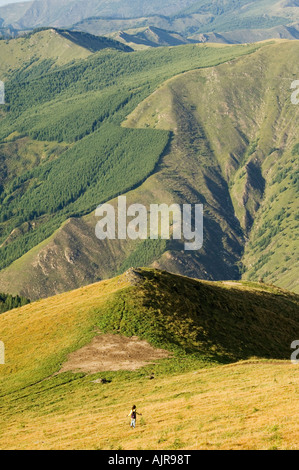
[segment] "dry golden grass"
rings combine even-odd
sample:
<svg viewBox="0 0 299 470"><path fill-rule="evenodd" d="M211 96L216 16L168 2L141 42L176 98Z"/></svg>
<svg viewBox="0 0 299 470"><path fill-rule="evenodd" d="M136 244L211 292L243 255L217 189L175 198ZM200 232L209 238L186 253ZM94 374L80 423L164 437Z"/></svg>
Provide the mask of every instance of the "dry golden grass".
<svg viewBox="0 0 299 470"><path fill-rule="evenodd" d="M262 361L248 361L226 366L220 366L156 380L145 379L106 384L91 384L90 381L75 389L65 390L61 387L60 393L52 395L48 393L45 401L30 407L25 398L23 404L17 403L16 414L11 409L8 413L2 412L0 445L2 449L122 449L126 450L153 449L299 449L298 395L299 381L298 367L287 361L266 362ZM130 430L127 416L133 400L141 413L135 430Z"/></svg>
<svg viewBox="0 0 299 470"><path fill-rule="evenodd" d="M297 325L297 296L275 288L247 283L237 284L201 282L153 270L143 269L128 272L121 276L13 310L0 315L0 338L5 344L6 364L0 366L0 449L242 449L299 449L298 393L299 385L298 367L287 360L263 360L264 343L268 344L276 358L288 358L289 338L279 335L284 326L296 337ZM177 341L176 349L172 356L140 370L129 371L97 372L91 375L69 371L56 375L70 353L88 345L97 334L101 324L115 332L130 336L130 328L150 336L155 344L154 333L164 333ZM209 358L210 348L221 358L221 349L245 346L244 337L248 343L255 340L257 358L228 365L218 365ZM206 348L199 353L189 340L198 326L191 319L203 321L206 317ZM141 413L135 430L130 430L128 414L134 401ZM108 383L94 382L104 377ZM224 342L227 336L234 345ZM275 329L271 328L271 321L275 323ZM185 340L188 353L183 348ZM246 353L244 359L253 356ZM254 322L246 323L252 317Z"/></svg>
<svg viewBox="0 0 299 470"><path fill-rule="evenodd" d="M14 390L37 382L59 370L59 364L65 361L68 352L78 349L88 343L95 336L98 311L110 295L129 285L123 278L116 278L108 281L104 281L67 293L33 303L19 309L12 310L0 316L0 337L5 345L5 365L1 366L0 373L0 395L8 391Z"/></svg>

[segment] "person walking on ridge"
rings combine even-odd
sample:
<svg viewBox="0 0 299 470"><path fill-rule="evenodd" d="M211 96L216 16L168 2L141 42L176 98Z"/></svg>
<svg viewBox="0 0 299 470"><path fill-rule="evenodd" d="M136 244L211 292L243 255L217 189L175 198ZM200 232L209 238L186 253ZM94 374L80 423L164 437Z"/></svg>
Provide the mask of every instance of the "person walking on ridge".
<svg viewBox="0 0 299 470"><path fill-rule="evenodd" d="M130 426L131 428L135 428L136 424L137 415L141 415L142 417L142 414L137 412L136 405L133 405L131 410L128 416L131 418L131 422Z"/></svg>

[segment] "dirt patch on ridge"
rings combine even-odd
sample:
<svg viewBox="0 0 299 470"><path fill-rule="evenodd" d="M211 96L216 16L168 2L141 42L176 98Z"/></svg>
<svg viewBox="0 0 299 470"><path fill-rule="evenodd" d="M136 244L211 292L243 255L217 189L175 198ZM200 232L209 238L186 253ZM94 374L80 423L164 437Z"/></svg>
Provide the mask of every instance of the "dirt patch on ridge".
<svg viewBox="0 0 299 470"><path fill-rule="evenodd" d="M128 338L123 336L108 334L102 334L94 338L90 344L70 354L67 361L62 367L59 372L60 373L67 371L93 373L104 371L131 370L135 370L155 361L161 359L169 357L171 354L166 350L154 348L146 340L141 340L137 337Z"/></svg>

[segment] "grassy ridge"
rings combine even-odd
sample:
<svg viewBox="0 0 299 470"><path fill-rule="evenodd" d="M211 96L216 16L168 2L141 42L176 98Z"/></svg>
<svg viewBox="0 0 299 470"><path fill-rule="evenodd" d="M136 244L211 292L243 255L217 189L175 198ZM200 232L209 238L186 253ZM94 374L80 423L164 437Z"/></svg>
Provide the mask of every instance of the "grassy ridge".
<svg viewBox="0 0 299 470"><path fill-rule="evenodd" d="M290 86L296 73L295 64L299 45L295 42L283 42L266 45L254 54L214 68L188 72L168 81L134 110L124 123L127 127L165 129L174 132L172 144L159 177L178 200L199 200L204 203L205 219L204 254L202 249L198 262L205 256L213 257L213 252L218 254L209 263L209 274L215 265L222 279L235 278L242 275L253 282L262 278L267 282L298 292L298 257L296 251L296 234L298 230L298 128L299 108L290 102ZM225 266L239 265L241 271L228 274L221 266L218 253L224 251L226 256ZM163 258L160 266L168 270L174 269Z"/></svg>
<svg viewBox="0 0 299 470"><path fill-rule="evenodd" d="M5 342L6 364L0 368L1 392L1 448L36 449L128 449L289 448L297 446L298 424L295 419L294 406L298 379L293 365L286 361L276 361L272 358L288 359L290 355L290 342L299 330L298 296L270 286L245 282L227 283L215 283L203 282L155 270L142 269L129 271L120 277L99 283L7 312L0 316L0 338ZM129 336L137 334L155 345L164 346L172 351L173 356L136 371L103 372L90 375L68 372L54 376L70 353L89 343L93 337L99 334L99 329ZM143 415L134 434L130 434L125 418L132 401L136 401ZM219 365L241 357L250 358L253 354L256 358L237 364ZM107 385L92 383L98 378L107 378ZM111 424L111 413L115 416Z"/></svg>
<svg viewBox="0 0 299 470"><path fill-rule="evenodd" d="M2 394L34 384L57 372L69 353L89 343L99 330L129 336L136 335L157 346L161 346L174 352L176 360L166 360L167 366L165 370L180 370L208 362L228 362L253 356L284 359L289 357L291 343L298 328L298 296L278 289L260 285L236 283L230 284L202 282L154 270L145 269L129 271L119 277L52 298L36 302L17 310L3 314L0 319L0 336L6 347L7 362L1 369L1 386ZM187 359L178 362L177 357Z"/></svg>
<svg viewBox="0 0 299 470"><path fill-rule="evenodd" d="M262 288L260 284L208 284L158 271L146 270L137 270L137 288L133 287L115 294L100 317L100 328L104 331L111 331L130 336L136 335L147 339L157 346L162 346L172 349L173 347L188 353L196 353L201 356L222 362L243 359L253 356L279 358L288 358L291 339L298 326L298 299L296 295L290 297L288 293L274 288ZM275 338L272 344L271 338Z"/></svg>
<svg viewBox="0 0 299 470"><path fill-rule="evenodd" d="M40 449L143 450L147 449L168 450L193 449L220 450L242 449L259 450L298 450L299 427L297 417L297 400L298 376L296 367L287 362L257 361L210 368L149 380L136 374L124 375L122 379L103 385L92 383L98 376L84 377L57 376L43 384L31 387L29 396L28 390L23 390L21 396L13 395L7 396L1 407L1 430L0 444L2 449ZM142 416L137 421L135 432L130 432L127 415L134 399Z"/></svg>

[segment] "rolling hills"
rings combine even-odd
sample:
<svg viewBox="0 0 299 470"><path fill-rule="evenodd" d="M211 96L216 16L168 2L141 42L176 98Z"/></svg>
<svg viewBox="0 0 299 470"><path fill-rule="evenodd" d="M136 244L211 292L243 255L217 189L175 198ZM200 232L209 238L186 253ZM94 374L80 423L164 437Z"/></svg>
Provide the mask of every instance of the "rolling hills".
<svg viewBox="0 0 299 470"><path fill-rule="evenodd" d="M74 57L70 52L62 66L43 54L22 69L6 64L3 72L7 77L7 103L0 123L2 174L0 237L1 266L0 290L36 299L73 289L123 272L131 266L153 266L194 277L213 280L247 279L265 281L298 292L298 261L296 252L298 163L298 108L291 103L291 83L296 78L298 47L294 41L276 41L249 46L218 46L192 45L150 49L131 53L109 49L92 52L80 47L88 57L78 59L76 44ZM152 203L204 204L204 246L198 253L184 253L181 241L163 240L97 240L94 233L96 222L93 210L102 202L116 203L118 194L126 194L128 203L141 203L148 207ZM35 36L40 38L36 46L40 52L49 40L67 41L65 37L47 29L23 39L12 40L2 48L23 46L28 52Z"/></svg>
<svg viewBox="0 0 299 470"><path fill-rule="evenodd" d="M257 283L200 281L152 269L130 269L121 276L10 311L0 315L0 338L5 343L6 363L0 367L1 395L1 429L0 444L2 449L67 449L92 448L105 449L186 448L289 448L296 447L297 428L292 418L292 405L298 379L294 367L289 361L291 343L299 330L298 296L277 288ZM125 418L127 405L138 396L138 406L144 417L133 436L128 435ZM148 365L136 369L133 343ZM98 422L105 423L113 411L114 420L105 434ZM106 341L105 354L95 346L96 341ZM156 347L169 353L158 359ZM159 420L153 416L152 409L159 407ZM233 403L237 395L238 411ZM294 432L287 433L291 425ZM231 362L242 359L237 365ZM123 371L120 362L126 363Z"/></svg>
<svg viewBox="0 0 299 470"><path fill-rule="evenodd" d="M134 4L129 0L125 0L120 3L114 0L88 0L83 2L80 0L63 0L59 1L55 0L48 1L44 0L33 0L35 1L21 3L17 6L13 5L8 5L0 8L0 18L4 19L7 24L17 24L21 29L38 27L43 26L69 26L85 18L101 15L105 17L132 17L150 15L158 12L160 14L174 14L180 9L191 5L194 0L181 0L178 2L174 0L165 0L162 5L160 1L154 0L150 3L143 1Z"/></svg>
<svg viewBox="0 0 299 470"><path fill-rule="evenodd" d="M0 125L2 163L5 169L2 181L0 236L1 265L0 284L3 291L22 294L33 299L61 292L122 272L132 265L147 265L159 259L169 247L161 240L141 244L116 240L109 247L96 241L94 234L95 220L92 212L99 203L112 199L119 194L133 190L132 195L138 197L137 187L155 173L170 145L171 133L167 130L129 128L120 125L131 112L164 81L187 70L215 65L255 51L262 46L211 47L188 45L172 48L160 48L132 53L108 49L92 53L84 49L89 56L85 59L75 59L70 53L67 64L58 65L53 58L42 56L16 71L7 64L3 74L7 74L6 93L6 105ZM225 248L223 258L218 256L213 272L208 273L207 263L211 264L210 254L189 268L186 273L211 278L235 278L238 272L235 264L240 255L242 233L234 221L236 235L232 235L234 248ZM38 47L41 51L52 38L66 42L65 37L49 30L35 33L22 40L29 51L34 37L39 37ZM161 194L142 194L139 202L172 201L174 196L160 184L157 188ZM1 46L5 48L20 45L19 38ZM200 201L195 193L188 202ZM221 242L220 231L213 243Z"/></svg>
<svg viewBox="0 0 299 470"><path fill-rule="evenodd" d="M36 30L32 33L29 33L24 37L8 41L1 41L1 55L0 72L2 80L6 77L8 69L10 73L18 71L25 68L29 69L33 63L36 67L42 61L47 61L53 65L64 65L76 60L87 58L94 52L108 48L115 50L119 50L130 53L132 49L114 40L103 37L96 37L87 33L71 32L64 30L52 28L43 28L40 30Z"/></svg>
<svg viewBox="0 0 299 470"><path fill-rule="evenodd" d="M127 0L120 3L115 0L106 1L100 0L93 1L69 0L58 1L54 0L37 0L0 7L0 27L4 34L21 32L41 26L65 27L98 35L104 35L120 32L125 36L131 33L127 30L134 28L154 27L181 35L186 41L190 40L231 43L248 42L254 42L274 37L290 39L296 39L298 35L298 23L299 17L297 0L281 0L277 1L267 0L260 1L236 0L218 0L213 2L189 0L154 2L149 3L144 0L134 4Z"/></svg>
<svg viewBox="0 0 299 470"><path fill-rule="evenodd" d="M131 47L135 50L138 50L151 47L157 47L174 46L186 44L191 43L197 41L191 41L185 38L181 35L175 32L165 30L151 26L151 27L140 28L124 31L118 32L111 34L111 37Z"/></svg>
<svg viewBox="0 0 299 470"><path fill-rule="evenodd" d="M299 39L299 23L294 23L289 26L278 26L267 29L246 29L221 32L201 33L195 34L190 37L185 37L181 34L152 26L125 30L107 34L108 37L111 37L124 44L136 50L152 47L174 46L191 43L208 43L231 44L239 44L259 42L268 39L285 39L292 40ZM94 26L89 28L87 26L86 30L97 30L93 27L97 24L96 20L92 20L88 24ZM78 25L78 32L81 28ZM85 31L85 26L81 29Z"/></svg>
<svg viewBox="0 0 299 470"><path fill-rule="evenodd" d="M233 44L240 43L251 43L273 38L298 39L298 6L297 2L258 2L227 2L219 1L212 4L208 2L195 2L188 8L169 16L157 14L149 17L131 18L112 18L108 20L102 16L83 19L73 26L74 29L107 35L112 32L118 31L118 36L127 43L132 45L132 41L130 28L149 29L153 28L162 29L164 33L160 45L163 45L167 31L173 36L176 30L176 40L171 39L173 45L179 44L182 40L186 42L205 42ZM137 38L133 39L133 44L140 44L140 33ZM157 39L154 43L146 42L149 47L156 47ZM152 33L147 33L151 38L152 37ZM169 45L171 40L167 38Z"/></svg>
<svg viewBox="0 0 299 470"><path fill-rule="evenodd" d="M163 2L100 0L37 0L0 7L0 33L9 39L0 40L0 78L5 84L5 103L0 106L0 449L184 450L191 449L298 449L299 427L297 416L298 365L289 360L299 333L298 198L299 125L298 86L298 0L269 1L225 0L167 0ZM164 239L156 227L154 237L130 239L119 231L116 238L100 240L95 236L98 204L109 203L117 211L120 194L129 204L141 204L148 217L153 204L202 205L204 210L203 245L198 251L185 251L184 239ZM134 400L142 414L131 431L125 418ZM171 235L178 228L170 217Z"/></svg>
<svg viewBox="0 0 299 470"><path fill-rule="evenodd" d="M215 32L211 33L201 33L193 35L191 40L199 42L207 42L218 43L233 44L250 43L257 42L269 39L280 39L299 40L299 23L292 23L291 25L285 26L278 26L266 29L246 29L222 32L220 33Z"/></svg>
<svg viewBox="0 0 299 470"><path fill-rule="evenodd" d="M53 297L35 302L0 315L0 336L6 347L6 363L1 369L1 394L19 390L40 382L60 370L70 353L79 350L100 334L115 334L127 337L137 336L154 346L170 351L176 357L187 357L181 364L174 362L173 366L184 370L192 364L192 360L207 363L228 363L251 358L288 359L290 355L290 346L298 331L298 296L278 288L257 283L239 282L218 282L201 281L153 269L131 269L120 276ZM165 362L173 363L171 358Z"/></svg>

